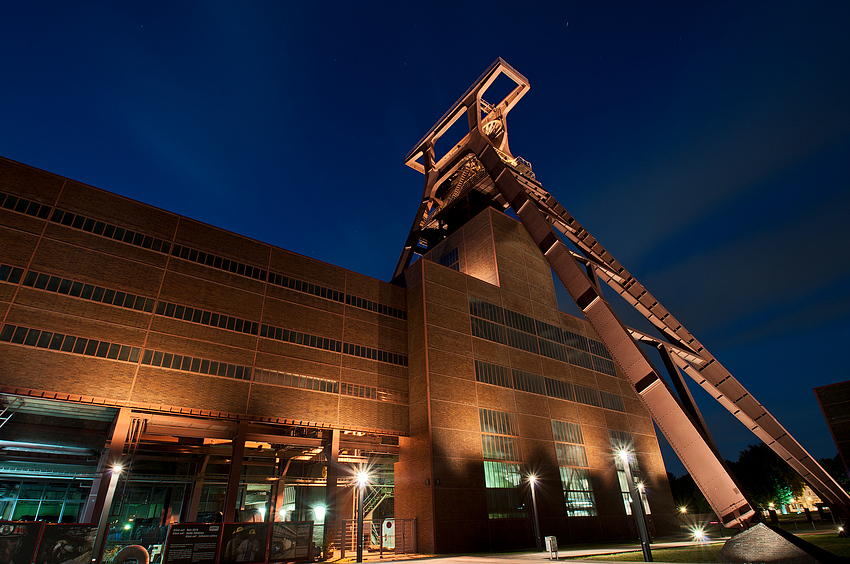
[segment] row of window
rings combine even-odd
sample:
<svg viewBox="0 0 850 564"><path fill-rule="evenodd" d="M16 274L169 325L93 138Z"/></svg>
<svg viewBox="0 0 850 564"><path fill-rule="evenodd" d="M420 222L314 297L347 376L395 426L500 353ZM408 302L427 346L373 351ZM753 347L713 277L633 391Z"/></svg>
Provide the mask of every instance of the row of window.
<svg viewBox="0 0 850 564"><path fill-rule="evenodd" d="M141 348L72 336L31 328L6 324L0 332L0 342L5 342L83 355L135 363L141 358L141 364L151 366L243 380L251 380L252 367L147 349L141 354ZM334 393L340 392L340 384L336 381L265 369L256 369L256 382ZM401 391L343 383L341 394L386 402L406 404L408 400L408 393Z"/></svg>
<svg viewBox="0 0 850 564"><path fill-rule="evenodd" d="M82 215L55 209L50 221L56 223L129 244L158 252L168 253L171 246L170 242L134 231L122 228L105 222L96 220Z"/></svg>
<svg viewBox="0 0 850 564"><path fill-rule="evenodd" d="M469 303L471 318L471 329L474 336L509 346L610 375L615 375L615 366L602 343L504 308L477 298L469 297Z"/></svg>
<svg viewBox="0 0 850 564"><path fill-rule="evenodd" d="M349 383L342 383L341 388L341 394L349 396L362 398L385 402L404 404L408 404L408 393L403 391L366 386Z"/></svg>
<svg viewBox="0 0 850 564"><path fill-rule="evenodd" d="M153 299L32 271L27 271L23 284L30 287L103 303L153 313L155 304L156 314L233 331L254 335L260 334L260 324L246 320L208 311L163 301L156 302ZM261 336L364 358L403 366L407 366L407 356L399 354L347 343L272 326L262 325L263 329ZM22 269L0 264L0 280L16 283L20 280Z"/></svg>
<svg viewBox="0 0 850 564"><path fill-rule="evenodd" d="M0 264L0 282L8 282L13 284L17 284L20 280L23 273L23 269L22 268L10 266L11 265Z"/></svg>
<svg viewBox="0 0 850 564"><path fill-rule="evenodd" d="M400 354L345 342L337 340L273 326L262 324L260 328L260 336L276 340L325 350L406 367L408 363L408 356Z"/></svg>
<svg viewBox="0 0 850 564"><path fill-rule="evenodd" d="M484 458L484 469L488 515L489 519L512 518L524 518L527 512L526 495L519 487L523 480L521 457L516 437L515 414L480 408L479 412ZM575 423L553 420L552 424L567 516L592 516L597 514L594 495L587 466L587 459L580 426Z"/></svg>
<svg viewBox="0 0 850 564"><path fill-rule="evenodd" d="M259 368L254 371L254 381L260 383L331 393L335 394L339 392L339 381L320 378L304 375Z"/></svg>
<svg viewBox="0 0 850 564"><path fill-rule="evenodd" d="M58 277L29 270L24 278L22 285L38 289L62 294L102 303L150 313L154 308L155 300L132 294Z"/></svg>
<svg viewBox="0 0 850 564"><path fill-rule="evenodd" d="M210 253L202 251L183 245L175 244L171 250L171 255L176 257L230 273L239 275L262 281L266 281L267 271L261 268L252 266L245 263L229 259Z"/></svg>
<svg viewBox="0 0 850 564"><path fill-rule="evenodd" d="M6 324L0 332L0 342L8 342L69 353L130 362L138 362L141 349L137 347L67 335L25 327Z"/></svg>
<svg viewBox="0 0 850 564"><path fill-rule="evenodd" d="M491 433L503 435L519 436L518 428L515 414L501 411L479 408L479 420L482 433Z"/></svg>
<svg viewBox="0 0 850 564"><path fill-rule="evenodd" d="M173 244L160 238L150 236L78 214L55 209L49 221L136 246L167 254L217 269L263 281L267 279L268 271L260 268L181 245ZM281 274L271 273L268 277L270 282L278 286L287 287L336 301L344 302L349 305L399 319L406 319L406 311L404 310L295 279ZM0 192L0 207L46 220L50 214L51 206Z"/></svg>
<svg viewBox="0 0 850 564"><path fill-rule="evenodd" d="M146 365L208 375L244 380L251 380L252 367L188 356L169 353L150 349L145 349L141 363Z"/></svg>
<svg viewBox="0 0 850 564"><path fill-rule="evenodd" d="M477 360L475 361L476 381L484 383L555 398L618 411L625 412L625 408L622 397L616 394L531 373Z"/></svg>
<svg viewBox="0 0 850 564"><path fill-rule="evenodd" d="M22 213L43 219L47 219L51 206L15 196L10 194L0 193L0 207L17 212Z"/></svg>
<svg viewBox="0 0 850 564"><path fill-rule="evenodd" d="M259 323L212 312L168 302L158 301L156 307L156 314L186 321L253 335L257 335L259 330Z"/></svg>

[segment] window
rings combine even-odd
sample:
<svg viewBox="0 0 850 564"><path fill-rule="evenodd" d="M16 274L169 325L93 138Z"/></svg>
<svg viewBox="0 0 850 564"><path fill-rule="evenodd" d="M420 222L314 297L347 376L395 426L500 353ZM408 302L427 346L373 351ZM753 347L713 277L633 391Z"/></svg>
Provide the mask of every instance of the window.
<svg viewBox="0 0 850 564"><path fill-rule="evenodd" d="M648 516L651 512L644 485L641 479L639 464L635 453L633 436L629 433L621 431L609 430L609 436L613 452L618 475L618 480L625 510L627 515L632 515L632 501L628 481L622 459L617 454L623 451L629 453L629 461L631 473L636 489L639 492L644 511Z"/></svg>
<svg viewBox="0 0 850 564"><path fill-rule="evenodd" d="M572 516L596 516L595 499L590 480L586 455L581 428L579 424L570 422L553 420L552 425L567 515Z"/></svg>
<svg viewBox="0 0 850 564"><path fill-rule="evenodd" d="M565 504L567 515L571 517L578 516L595 516L597 513L595 505L595 498L593 492L588 470L584 469L561 466L559 469L561 478L562 486L564 490Z"/></svg>
<svg viewBox="0 0 850 564"><path fill-rule="evenodd" d="M525 496L519 487L522 481L521 458L518 439L518 430L515 414L480 408L479 413L484 459L485 480L489 519L512 518L522 518L527 516Z"/></svg>
<svg viewBox="0 0 850 564"><path fill-rule="evenodd" d="M439 260L439 264L445 266L454 270L459 271L459 260L458 249L454 248L442 256Z"/></svg>

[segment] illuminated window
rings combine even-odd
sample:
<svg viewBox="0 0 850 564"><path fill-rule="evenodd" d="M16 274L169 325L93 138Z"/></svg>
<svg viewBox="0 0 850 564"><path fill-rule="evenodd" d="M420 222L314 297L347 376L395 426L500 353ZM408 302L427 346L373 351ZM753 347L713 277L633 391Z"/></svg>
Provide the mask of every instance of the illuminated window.
<svg viewBox="0 0 850 564"><path fill-rule="evenodd" d="M575 423L553 420L552 423L561 480L564 496L566 511L568 516L596 516L595 499L587 467L587 459L580 426Z"/></svg>
<svg viewBox="0 0 850 564"><path fill-rule="evenodd" d="M518 439L518 430L515 414L480 408L479 413L484 459L484 467L488 515L489 519L512 518L523 518L527 516L527 509L525 496L519 487L522 481L521 458Z"/></svg>
<svg viewBox="0 0 850 564"><path fill-rule="evenodd" d="M633 436L629 433L621 431L609 430L609 436L611 443L618 475L618 480L625 510L627 515L632 515L632 499L630 494L630 490L622 459L616 454L623 451L629 453L629 460L632 477L635 483L635 486L640 495L644 510L647 515L651 514L650 508L642 480L638 461L635 453Z"/></svg>

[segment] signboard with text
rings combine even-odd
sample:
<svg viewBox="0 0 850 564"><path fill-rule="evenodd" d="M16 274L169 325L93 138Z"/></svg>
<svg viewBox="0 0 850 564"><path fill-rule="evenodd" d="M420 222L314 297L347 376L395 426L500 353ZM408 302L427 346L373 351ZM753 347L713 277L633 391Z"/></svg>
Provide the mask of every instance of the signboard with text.
<svg viewBox="0 0 850 564"><path fill-rule="evenodd" d="M222 525L218 523L197 523L193 524L173 524L169 532L162 564L215 564Z"/></svg>

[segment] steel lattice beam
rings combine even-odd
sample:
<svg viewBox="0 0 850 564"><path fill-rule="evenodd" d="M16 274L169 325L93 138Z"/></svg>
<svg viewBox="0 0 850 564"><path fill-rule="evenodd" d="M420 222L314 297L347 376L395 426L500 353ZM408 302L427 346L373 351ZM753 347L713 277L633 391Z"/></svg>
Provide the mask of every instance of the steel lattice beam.
<svg viewBox="0 0 850 564"><path fill-rule="evenodd" d="M688 375L795 469L830 506L850 516L850 497L754 397L682 325L536 181L527 162L512 155L507 143L506 114L529 89L528 81L500 58L496 60L410 152L404 162L426 175L424 194L394 275L399 276L412 261L414 254L427 252L428 246L422 234L438 231L453 204L470 191L482 192L496 208L512 209L540 249L562 284L586 317L725 526L743 525L755 513L723 462L677 369ZM597 278L610 286L659 330L666 343L624 326L602 294ZM649 341L660 349L680 392L678 399L637 344ZM443 156L437 159L434 143L463 116L467 117L470 132ZM481 97L500 75L508 76L517 86L497 105L485 103ZM558 232L579 250L579 254L568 249Z"/></svg>

